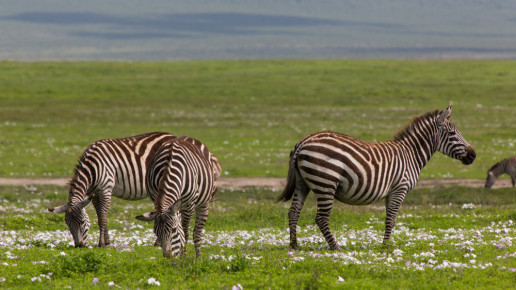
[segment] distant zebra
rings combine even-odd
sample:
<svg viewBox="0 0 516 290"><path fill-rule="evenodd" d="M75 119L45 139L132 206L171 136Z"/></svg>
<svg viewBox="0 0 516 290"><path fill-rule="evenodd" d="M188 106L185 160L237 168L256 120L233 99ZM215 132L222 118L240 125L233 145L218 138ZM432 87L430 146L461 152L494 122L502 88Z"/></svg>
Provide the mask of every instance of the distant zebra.
<svg viewBox="0 0 516 290"><path fill-rule="evenodd" d="M98 246L102 247L110 244L110 240L107 227L107 212L110 206L111 196L115 196L127 200L139 200L149 197L152 201L156 199L163 172L168 164L169 153L171 142L177 137L171 134L160 132L155 132L121 139L105 139L94 142L85 150L75 168L75 172L70 184L68 202L63 206L47 209L51 212L58 213L65 213L65 221L73 237L76 247L85 247L90 223L89 218L84 208L92 200L97 214L100 234ZM214 164L215 175L220 175L220 165L217 160L202 143L192 138L188 138L189 142L195 144Z"/></svg>
<svg viewBox="0 0 516 290"><path fill-rule="evenodd" d="M418 180L420 171L427 163L436 150L460 161L464 164L471 164L476 156L474 150L457 129L449 120L451 112L451 105L445 110L439 113L439 110L415 117L409 125L395 136L393 141L375 142L368 142L343 134L325 131L315 133L306 137L296 144L290 155L290 161L287 184L277 201L287 201L293 197L293 201L289 212L290 246L298 250L296 227L301 209L310 190L315 193L317 202L316 222L327 242L332 250L340 248L329 228L329 217L335 199L351 205L364 205L371 204L386 197L386 216L384 242L390 240L397 213L406 194L414 188Z"/></svg>
<svg viewBox="0 0 516 290"><path fill-rule="evenodd" d="M490 168L487 173L488 173L486 180L485 187L490 189L494 184L497 178L504 173L508 174L511 178L512 186L515 187L516 179L516 156L501 161L497 163Z"/></svg>
<svg viewBox="0 0 516 290"><path fill-rule="evenodd" d="M168 165L159 188L159 193L155 203L155 212L146 213L135 218L146 221L154 221L154 231L161 246L164 257L171 257L186 253L186 243L188 239L188 231L191 218L195 209L196 217L193 238L195 246L196 256L200 256L200 244L202 236L202 231L208 216L209 204L212 200L216 190L214 173L211 162L200 151L198 147L194 146L182 137L175 139L172 143Z"/></svg>

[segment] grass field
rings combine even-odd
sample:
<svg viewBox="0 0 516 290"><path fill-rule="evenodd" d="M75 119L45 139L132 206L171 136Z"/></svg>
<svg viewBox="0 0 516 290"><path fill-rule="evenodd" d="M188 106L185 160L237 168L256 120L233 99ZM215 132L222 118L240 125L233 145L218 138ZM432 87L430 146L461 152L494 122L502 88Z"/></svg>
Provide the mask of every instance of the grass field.
<svg viewBox="0 0 516 290"><path fill-rule="evenodd" d="M121 62L48 62L32 63L0 62L0 177L69 177L77 159L88 144L102 138L123 137L153 131L164 131L196 138L204 142L221 161L224 176L286 176L289 151L299 139L317 130L334 130L372 141L388 140L415 115L453 104L452 120L475 149L478 157L473 165L465 166L438 153L421 173L421 178L484 178L486 170L498 160L514 155L516 124L515 107L516 61L465 61L317 60L213 61L145 63ZM188 256L182 259L163 259L160 249L153 247L152 225L136 221L133 217L154 208L150 201L130 202L114 199L108 216L113 245L105 249L93 248L75 249L63 216L46 212L46 208L65 203L67 188L47 186L34 188L0 186L0 288L90 288L94 287L149 288L157 286L176 289L287 288L335 288L356 289L379 288L516 288L516 197L512 188L493 189L457 187L413 190L407 197L399 214L391 245L382 245L385 211L383 203L362 207L354 207L338 204L332 212L330 226L343 249L331 252L314 222L316 208L313 196L308 199L299 223L300 252L288 249L288 204L274 204L278 192L255 190L218 192L206 226L201 258L194 259L192 243L188 245ZM88 241L93 245L98 238L98 228L92 206L87 208L93 223Z"/></svg>
<svg viewBox="0 0 516 290"><path fill-rule="evenodd" d="M0 62L0 119L0 177L69 177L77 159L88 144L102 138L123 137L153 131L163 131L195 137L206 143L221 161L224 176L286 176L288 154L298 140L313 132L326 129L341 132L371 141L388 140L414 116L438 108L443 109L450 103L454 104L452 119L477 152L478 158L472 166L465 166L438 153L422 173L421 178L465 177L484 178L487 168L499 160L515 154L516 130L515 98L516 66L514 61L436 61L349 60L262 60L258 61L206 61L145 63L133 62L42 62L34 63Z"/></svg>
<svg viewBox="0 0 516 290"><path fill-rule="evenodd" d="M205 230L201 258L195 259L193 244L189 243L187 256L183 259L164 259L160 249L153 246L154 240L152 225L135 220L134 216L153 208L150 201L129 202L114 198L108 219L113 245L107 248L95 248L75 249L63 216L46 212L47 207L61 204L66 194L66 188L46 186L28 190L22 187L0 187L0 253L0 288L68 288L81 289L97 287L105 288L111 285L124 289L153 288L156 280L165 289L230 289L240 285L245 289L326 289L330 288L363 289L387 288L434 289L450 288L461 289L481 288L500 289L513 289L516 281L516 197L512 189L491 190L464 188L419 189L410 193L398 216L398 222L393 233L393 243L384 247L382 243L385 213L383 203L362 207L352 207L338 203L332 213L330 225L343 249L331 252L314 222L316 209L314 197L310 196L301 215L298 234L301 251L289 250L287 211L290 204L277 204L273 202L278 192L256 190L219 192L211 210ZM88 240L92 246L98 239L98 230L93 206L86 208L93 222Z"/></svg>

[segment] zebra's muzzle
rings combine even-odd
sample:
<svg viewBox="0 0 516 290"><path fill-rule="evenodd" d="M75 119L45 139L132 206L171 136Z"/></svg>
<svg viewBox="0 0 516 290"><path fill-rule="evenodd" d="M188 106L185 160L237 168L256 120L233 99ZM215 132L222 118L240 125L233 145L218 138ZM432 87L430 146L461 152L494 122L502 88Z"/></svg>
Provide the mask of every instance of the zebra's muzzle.
<svg viewBox="0 0 516 290"><path fill-rule="evenodd" d="M473 163L476 158L476 154L474 150L470 145L467 149L466 154L461 160L464 165L469 165Z"/></svg>

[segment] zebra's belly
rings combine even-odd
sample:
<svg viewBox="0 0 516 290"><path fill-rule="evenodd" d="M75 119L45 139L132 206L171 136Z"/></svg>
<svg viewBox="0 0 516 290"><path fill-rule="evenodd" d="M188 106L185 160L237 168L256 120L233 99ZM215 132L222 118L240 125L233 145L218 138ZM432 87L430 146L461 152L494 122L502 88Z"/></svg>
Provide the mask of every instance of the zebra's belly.
<svg viewBox="0 0 516 290"><path fill-rule="evenodd" d="M126 200L139 200L147 198L149 195L145 187L139 187L139 188L123 186L124 185L119 183L114 186L112 193L112 197L113 196Z"/></svg>
<svg viewBox="0 0 516 290"><path fill-rule="evenodd" d="M335 199L341 202L352 205L366 205L374 203L386 197L388 193L388 189L377 188L379 189L365 187L359 190L352 190L345 184L340 184L335 192Z"/></svg>

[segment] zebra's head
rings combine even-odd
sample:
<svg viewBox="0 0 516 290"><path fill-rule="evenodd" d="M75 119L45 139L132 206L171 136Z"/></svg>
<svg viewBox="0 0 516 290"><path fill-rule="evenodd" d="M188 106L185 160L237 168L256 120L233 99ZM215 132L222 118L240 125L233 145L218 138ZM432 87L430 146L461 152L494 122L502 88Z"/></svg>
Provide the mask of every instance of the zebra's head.
<svg viewBox="0 0 516 290"><path fill-rule="evenodd" d="M488 171L488 174L486 180L485 187L487 188L491 188L494 184L497 178L497 177L492 171Z"/></svg>
<svg viewBox="0 0 516 290"><path fill-rule="evenodd" d="M501 174L505 173L505 165L508 160L506 159L504 160L499 162L492 166L487 172L487 176L485 186L487 188L491 188L494 184L496 180Z"/></svg>
<svg viewBox="0 0 516 290"><path fill-rule="evenodd" d="M161 245L164 257L169 258L181 255L185 246L185 238L181 221L181 213L180 215L181 202L179 200L162 213L156 212L150 212L136 217L136 219L144 221L154 221L154 231L160 244Z"/></svg>
<svg viewBox="0 0 516 290"><path fill-rule="evenodd" d="M476 157L476 153L472 147L463 137L459 131L449 119L451 115L451 104L449 107L441 112L437 118L437 138L436 142L437 150L443 154L456 159L461 160L463 164L467 165L472 164Z"/></svg>
<svg viewBox="0 0 516 290"><path fill-rule="evenodd" d="M74 239L75 247L87 247L86 241L89 229L91 224L89 217L86 212L84 208L92 200L88 198L87 199L76 204L72 206L68 203L62 206L54 208L49 208L48 211L53 212L57 214L65 213L65 221Z"/></svg>

